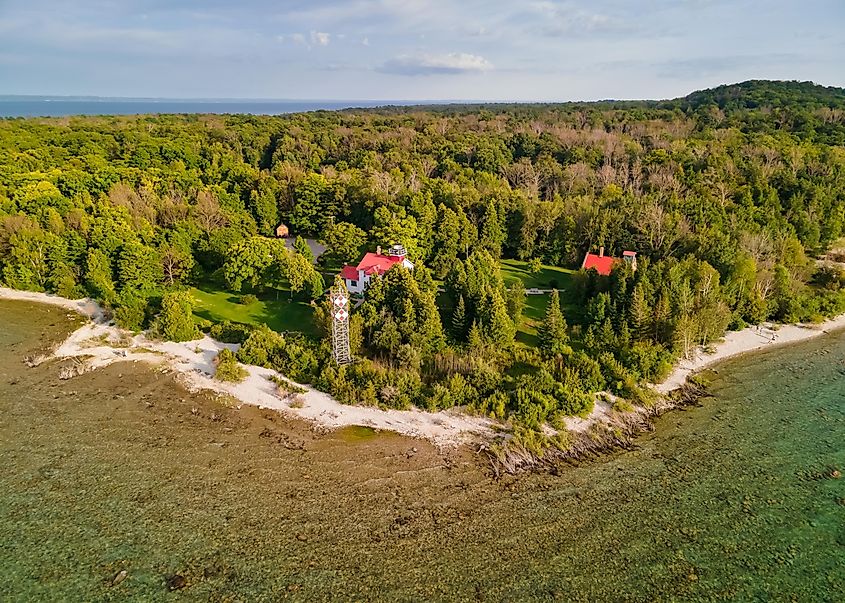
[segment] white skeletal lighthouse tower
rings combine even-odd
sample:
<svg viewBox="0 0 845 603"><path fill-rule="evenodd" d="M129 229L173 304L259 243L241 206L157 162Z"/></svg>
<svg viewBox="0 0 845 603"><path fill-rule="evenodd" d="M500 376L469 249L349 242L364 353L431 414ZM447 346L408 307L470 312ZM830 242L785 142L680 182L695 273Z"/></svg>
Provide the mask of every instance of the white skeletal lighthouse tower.
<svg viewBox="0 0 845 603"><path fill-rule="evenodd" d="M338 365L345 365L351 363L350 343L349 334L349 300L347 290L341 285L335 285L330 291L330 295L332 319L332 338L334 359Z"/></svg>

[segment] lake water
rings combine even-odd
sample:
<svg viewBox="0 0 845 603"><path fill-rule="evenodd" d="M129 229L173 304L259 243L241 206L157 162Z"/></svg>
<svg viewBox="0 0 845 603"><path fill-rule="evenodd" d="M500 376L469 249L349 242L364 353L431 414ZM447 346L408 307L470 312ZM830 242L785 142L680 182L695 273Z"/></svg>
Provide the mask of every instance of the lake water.
<svg viewBox="0 0 845 603"><path fill-rule="evenodd" d="M358 428L324 435L267 411L226 406L226 400L187 393L171 376L142 365L124 364L61 382L58 362L29 369L20 360L68 331L65 313L48 307L0 301L0 571L0 600L147 601L346 601L842 601L845 590L845 479L833 475L845 469L845 337L838 334L722 364L713 386L714 397L698 408L666 414L635 450L550 474L491 479L481 459L468 449L440 454L426 443Z"/></svg>
<svg viewBox="0 0 845 603"><path fill-rule="evenodd" d="M137 100L125 99L77 99L37 97L20 98L0 98L0 117L54 117L84 115L184 114L246 114L273 115L321 110L338 110L348 108L363 108L390 105L406 106L421 104L417 102L399 101L256 101L239 100L229 101L194 100L142 99Z"/></svg>

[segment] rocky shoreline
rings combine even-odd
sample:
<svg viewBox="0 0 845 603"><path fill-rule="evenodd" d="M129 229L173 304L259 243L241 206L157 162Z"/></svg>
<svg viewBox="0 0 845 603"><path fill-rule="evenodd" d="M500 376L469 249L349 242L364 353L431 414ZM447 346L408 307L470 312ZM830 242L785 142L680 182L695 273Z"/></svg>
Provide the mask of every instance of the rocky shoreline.
<svg viewBox="0 0 845 603"><path fill-rule="evenodd" d="M501 449L482 444L477 451L485 455L492 475L497 479L507 473L513 475L529 471L540 471L557 473L560 469L598 460L611 454L635 448L637 438L654 430L654 420L669 412L681 408L701 405L700 400L709 396L706 386L700 379L692 378L683 385L662 397L650 408L637 407L634 411L626 413L611 411L602 422L594 422L588 430L575 433L574 441L565 449L551 447L538 454L519 446L511 446Z"/></svg>

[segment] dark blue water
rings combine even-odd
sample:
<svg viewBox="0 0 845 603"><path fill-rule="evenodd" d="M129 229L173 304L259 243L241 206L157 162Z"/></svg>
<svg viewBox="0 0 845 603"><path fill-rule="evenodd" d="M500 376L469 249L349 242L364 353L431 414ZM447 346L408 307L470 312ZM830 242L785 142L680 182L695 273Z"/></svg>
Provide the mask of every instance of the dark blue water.
<svg viewBox="0 0 845 603"><path fill-rule="evenodd" d="M55 117L79 115L125 115L148 114L241 114L274 115L321 110L336 110L348 108L366 108L390 105L407 106L422 103L407 101L318 101L268 100L189 100L167 99L118 99L98 98L84 99L53 97L0 98L0 117Z"/></svg>

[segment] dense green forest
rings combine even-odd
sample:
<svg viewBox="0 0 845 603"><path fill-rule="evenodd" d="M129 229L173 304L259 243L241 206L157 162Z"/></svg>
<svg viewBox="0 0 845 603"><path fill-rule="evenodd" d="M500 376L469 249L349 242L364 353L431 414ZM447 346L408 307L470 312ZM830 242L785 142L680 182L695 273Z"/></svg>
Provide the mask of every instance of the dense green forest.
<svg viewBox="0 0 845 603"><path fill-rule="evenodd" d="M285 116L203 115L0 120L0 275L5 286L101 300L121 326L186 341L204 330L221 340L242 343L238 360L273 367L301 382L309 382L348 403L439 409L455 406L511 421L529 441L544 423L559 427L563 416L589 413L597 391L609 391L634 404L648 404L653 394L642 384L663 379L678 358L720 338L726 330L766 321L815 321L845 311L842 270L815 260L842 237L845 194L845 91L796 82L749 82L695 93L675 101L461 106L318 112ZM343 262L356 261L363 250L394 243L404 244L417 269L395 268L369 288L352 321L354 365L334 366L325 336L328 322L324 291ZM620 262L609 277L578 270L585 252L603 247L617 257L625 248L639 252L637 271ZM302 239L288 249L274 233L281 222L296 236L320 239L329 250L315 263ZM561 290L527 297L526 286Z"/></svg>

